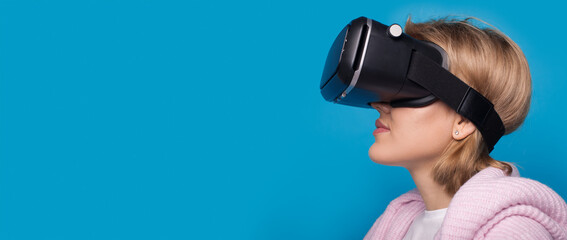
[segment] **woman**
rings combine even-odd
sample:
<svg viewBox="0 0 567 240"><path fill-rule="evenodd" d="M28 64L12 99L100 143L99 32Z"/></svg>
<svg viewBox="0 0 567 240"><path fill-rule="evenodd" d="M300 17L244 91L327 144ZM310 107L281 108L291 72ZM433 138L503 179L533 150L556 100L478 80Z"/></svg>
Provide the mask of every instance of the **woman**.
<svg viewBox="0 0 567 240"><path fill-rule="evenodd" d="M364 239L567 239L567 206L564 200L552 190L539 182L519 177L517 169L511 165L491 158L481 135L473 123L460 115L440 100L427 106L416 108L403 107L395 108L386 103L371 104L380 114L374 133L375 143L369 148L369 156L375 163L405 167L410 173L417 188L393 200L367 233ZM420 23L407 22L405 32L415 38L437 44L447 52L449 59L449 70L492 102L506 129L506 134L513 132L522 124L529 110L531 94L531 79L527 62L520 48L509 38L497 30L473 26L468 20L451 20L443 19Z"/></svg>

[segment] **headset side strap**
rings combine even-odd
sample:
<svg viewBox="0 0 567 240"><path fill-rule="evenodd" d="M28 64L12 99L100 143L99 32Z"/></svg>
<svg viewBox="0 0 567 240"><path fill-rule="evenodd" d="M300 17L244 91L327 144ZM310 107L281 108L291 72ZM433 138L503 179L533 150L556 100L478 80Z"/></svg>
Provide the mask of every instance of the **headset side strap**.
<svg viewBox="0 0 567 240"><path fill-rule="evenodd" d="M418 52L414 51L412 56L407 78L415 82L423 87L447 104L458 113L471 121L481 133L490 153L493 150L494 146L505 133L505 129L501 119L494 109L493 104L478 92L469 86L437 63L426 56Z"/></svg>

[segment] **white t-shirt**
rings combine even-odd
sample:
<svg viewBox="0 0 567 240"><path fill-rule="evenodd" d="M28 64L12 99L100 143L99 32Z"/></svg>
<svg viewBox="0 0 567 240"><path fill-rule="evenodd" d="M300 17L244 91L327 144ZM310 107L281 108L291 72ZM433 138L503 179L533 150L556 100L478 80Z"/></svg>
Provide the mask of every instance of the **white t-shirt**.
<svg viewBox="0 0 567 240"><path fill-rule="evenodd" d="M410 227L403 240L419 240L434 239L435 235L441 226L447 210L447 208L443 208L445 209L441 209L430 211L425 210L424 212L415 218Z"/></svg>

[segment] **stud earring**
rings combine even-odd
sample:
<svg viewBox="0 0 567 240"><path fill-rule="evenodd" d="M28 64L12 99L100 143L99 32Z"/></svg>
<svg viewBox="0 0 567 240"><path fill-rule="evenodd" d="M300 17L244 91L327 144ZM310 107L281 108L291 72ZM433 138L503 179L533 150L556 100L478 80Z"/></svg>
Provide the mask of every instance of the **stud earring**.
<svg viewBox="0 0 567 240"><path fill-rule="evenodd" d="M459 135L459 131L457 129L455 132L455 135Z"/></svg>

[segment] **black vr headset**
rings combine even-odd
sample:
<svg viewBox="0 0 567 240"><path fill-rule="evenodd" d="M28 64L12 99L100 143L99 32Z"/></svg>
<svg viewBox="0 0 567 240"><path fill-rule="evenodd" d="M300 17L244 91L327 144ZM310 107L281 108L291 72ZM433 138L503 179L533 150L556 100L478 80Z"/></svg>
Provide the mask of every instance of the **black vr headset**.
<svg viewBox="0 0 567 240"><path fill-rule="evenodd" d="M428 105L439 99L473 123L481 133L490 153L498 141L505 134L505 129L501 119L494 109L492 103L482 95L448 71L448 56L442 48L432 43L415 39L404 33L400 25L396 24L389 26L365 17L360 17L350 22L339 34L333 43L327 57L320 85L321 93L327 101L358 107L371 108L370 103L375 102L385 102L390 103L392 107L420 107Z"/></svg>

